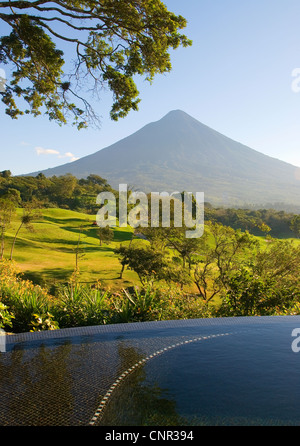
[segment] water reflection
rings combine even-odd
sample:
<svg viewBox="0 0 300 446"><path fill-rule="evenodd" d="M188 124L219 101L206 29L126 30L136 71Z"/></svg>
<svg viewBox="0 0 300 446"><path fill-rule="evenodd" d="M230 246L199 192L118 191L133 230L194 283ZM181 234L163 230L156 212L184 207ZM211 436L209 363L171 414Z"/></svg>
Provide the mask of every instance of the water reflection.
<svg viewBox="0 0 300 446"><path fill-rule="evenodd" d="M59 425L73 426L88 425L99 407L101 401L121 375L128 370L132 370L111 393L96 423L103 426L135 426L252 425L299 425L300 415L300 356L291 351L291 331L300 324L300 318L245 319L235 321L213 321L211 326L201 321L187 321L148 325L139 324L131 330L123 327L118 331L115 327L83 335L79 329L75 336L52 339L48 337L33 341L28 340L14 345L9 352L0 353L0 425L16 426ZM232 336L223 336L234 324L236 328ZM155 356L153 352L163 352Z"/></svg>
<svg viewBox="0 0 300 446"><path fill-rule="evenodd" d="M113 395L104 411L103 415L98 424L104 426L156 426L160 425L179 426L183 421L181 417L177 414L175 401L166 397L167 389L162 389L156 384L149 386L146 382L146 376L145 366L141 366L128 376L122 386L114 391ZM130 351L130 355L136 363L142 358L135 349L129 347L121 346L120 351L120 356L125 355L125 361L127 364L128 350Z"/></svg>
<svg viewBox="0 0 300 446"><path fill-rule="evenodd" d="M91 337L88 342L72 342L72 340L61 341L55 345L24 345L10 352L0 355L0 425L18 426L23 425L31 426L42 425L87 425L91 415L97 406L100 396L106 392L121 366L119 355L113 343L109 342L99 342Z"/></svg>
<svg viewBox="0 0 300 446"><path fill-rule="evenodd" d="M147 338L139 340L135 338L129 340L118 336L106 340L95 336L81 338L77 338L44 343L40 342L19 344L11 351L0 355L0 425L16 426L25 425L29 426L66 425L88 425L91 417L97 408L101 399L114 381L126 370L146 356L147 348L153 349ZM150 408L150 396L159 394L158 388L149 392L146 388L142 388L142 398ZM141 368L137 373L137 384L143 380L144 373ZM131 414L136 407L132 406ZM139 398L135 399L137 405Z"/></svg>
<svg viewBox="0 0 300 446"><path fill-rule="evenodd" d="M98 423L104 426L144 426L206 426L258 426L300 426L300 361L290 348L290 328L279 325L274 331L271 327L237 333L237 336L211 339L206 342L196 342L180 346L152 359L126 377L112 395Z"/></svg>
<svg viewBox="0 0 300 446"><path fill-rule="evenodd" d="M19 350L11 352L9 361L1 360L0 365L1 387L1 402L0 419L2 425L29 425L67 424L71 423L74 410L74 398L72 394L72 376L68 368L69 357L72 347L70 343L53 350L42 345L35 356L28 356L25 351ZM13 398L7 398L7 392L13 393Z"/></svg>

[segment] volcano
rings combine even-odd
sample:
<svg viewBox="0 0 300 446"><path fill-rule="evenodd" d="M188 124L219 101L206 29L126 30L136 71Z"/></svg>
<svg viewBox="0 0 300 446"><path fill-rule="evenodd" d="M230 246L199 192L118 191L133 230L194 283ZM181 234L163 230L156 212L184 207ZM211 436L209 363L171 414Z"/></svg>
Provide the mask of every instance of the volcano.
<svg viewBox="0 0 300 446"><path fill-rule="evenodd" d="M72 174L78 178L85 178L91 174L96 174L106 179L117 190L119 184L126 184L133 189L145 192L172 192L177 191L204 192L205 200L217 205L233 206L250 204L263 206L274 203L298 206L300 202L300 168L263 154L227 137L205 125L181 110L173 110L158 121L150 123L131 135L109 146L76 161L31 174L35 175L41 172L47 176Z"/></svg>

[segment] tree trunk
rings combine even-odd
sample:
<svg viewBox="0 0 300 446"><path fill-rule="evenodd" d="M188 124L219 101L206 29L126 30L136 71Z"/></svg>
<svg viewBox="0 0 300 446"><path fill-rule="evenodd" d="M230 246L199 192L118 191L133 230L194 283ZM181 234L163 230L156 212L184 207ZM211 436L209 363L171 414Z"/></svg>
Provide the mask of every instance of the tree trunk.
<svg viewBox="0 0 300 446"><path fill-rule="evenodd" d="M1 240L0 255L0 260L3 260L4 252L4 233L5 231L3 227L2 226L1 235Z"/></svg>
<svg viewBox="0 0 300 446"><path fill-rule="evenodd" d="M10 260L12 260L13 252L16 240L16 239L21 228L23 224L23 222L22 222L19 227L15 235L11 249L10 258Z"/></svg>

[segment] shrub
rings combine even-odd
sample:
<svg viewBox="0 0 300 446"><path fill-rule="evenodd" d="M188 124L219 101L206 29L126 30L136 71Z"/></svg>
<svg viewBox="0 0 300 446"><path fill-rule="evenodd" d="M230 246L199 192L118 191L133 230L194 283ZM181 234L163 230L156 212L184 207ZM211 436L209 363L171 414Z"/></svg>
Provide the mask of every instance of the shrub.
<svg viewBox="0 0 300 446"><path fill-rule="evenodd" d="M12 320L14 317L14 315L9 311L7 306L0 302L0 327L1 329L5 329L7 327L12 327Z"/></svg>
<svg viewBox="0 0 300 446"><path fill-rule="evenodd" d="M279 283L275 277L261 276L242 268L229 279L227 284L228 290L224 295L222 304L217 313L218 316L257 316L284 314L299 301L299 289L291 282L283 278Z"/></svg>
<svg viewBox="0 0 300 446"><path fill-rule="evenodd" d="M32 321L34 318L34 314L47 314L51 304L51 298L44 289L39 286L34 284L28 280L22 280L19 276L18 270L13 261L2 261L0 265L0 299L2 303L13 317L10 322L13 332L24 332L29 331L32 326Z"/></svg>
<svg viewBox="0 0 300 446"><path fill-rule="evenodd" d="M48 312L44 315L33 314L34 321L31 321L32 329L29 331L31 332L49 330L54 330L59 328L58 324L57 322L53 320L53 315Z"/></svg>
<svg viewBox="0 0 300 446"><path fill-rule="evenodd" d="M101 325L106 323L108 318L107 301L109 294L109 292L98 288L92 289L90 287L71 283L67 286L63 286L58 293L57 304L52 308L52 313L60 328L65 328L78 326Z"/></svg>
<svg viewBox="0 0 300 446"><path fill-rule="evenodd" d="M140 289L137 287L133 287L132 289L124 290L120 293L116 293L111 301L111 308L110 306L111 313L110 322L113 323L141 322L161 319L160 302L160 297L158 291L153 289L152 285L149 285Z"/></svg>
<svg viewBox="0 0 300 446"><path fill-rule="evenodd" d="M213 306L205 303L199 296L191 295L186 295L182 290L177 287L154 287L154 285L149 285L140 289L136 287L130 290L123 290L121 293L114 295L111 304L112 315L110 319L111 323L156 321L163 320L190 319L212 317L212 310Z"/></svg>

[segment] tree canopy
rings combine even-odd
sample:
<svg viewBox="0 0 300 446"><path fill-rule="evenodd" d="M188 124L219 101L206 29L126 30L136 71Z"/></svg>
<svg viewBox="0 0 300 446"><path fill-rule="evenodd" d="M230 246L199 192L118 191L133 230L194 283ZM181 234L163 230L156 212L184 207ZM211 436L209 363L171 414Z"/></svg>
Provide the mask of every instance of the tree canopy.
<svg viewBox="0 0 300 446"><path fill-rule="evenodd" d="M50 119L62 124L71 121L80 129L99 120L87 97L89 91L100 93L101 89L108 88L113 94L113 102L110 114L113 121L126 116L130 110L137 110L140 99L134 79L136 75L144 76L151 82L156 74L169 72L172 68L170 50L191 45L191 41L178 31L187 26L186 18L170 12L160 0L51 0L10 0L0 2L0 18L12 32L0 38L0 63L9 65L11 80L6 85L5 91L0 93L8 115L15 119L24 114L40 115L43 108ZM70 70L64 67L66 59L63 49L70 47L74 55L74 64Z"/></svg>

